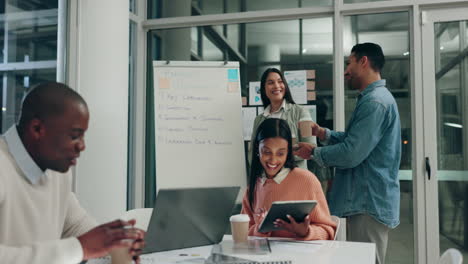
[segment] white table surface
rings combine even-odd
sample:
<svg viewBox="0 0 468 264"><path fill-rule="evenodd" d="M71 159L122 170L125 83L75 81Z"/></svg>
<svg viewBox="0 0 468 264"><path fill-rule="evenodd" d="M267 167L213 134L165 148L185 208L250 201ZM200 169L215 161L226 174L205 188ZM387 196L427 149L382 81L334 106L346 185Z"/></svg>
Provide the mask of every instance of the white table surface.
<svg viewBox="0 0 468 264"><path fill-rule="evenodd" d="M274 260L291 260L293 264L317 263L324 264L375 264L375 245L372 243L364 243L341 241L314 241L306 242L278 241L273 239L270 243L272 252L267 255L251 255L248 259L255 260L271 261ZM160 252L145 255L141 256L141 264L163 263L172 264L196 264L204 263L204 261L211 253L212 246L206 246ZM90 264L107 264L111 263L109 258L105 259L87 261ZM231 236L225 236L223 240L232 240Z"/></svg>

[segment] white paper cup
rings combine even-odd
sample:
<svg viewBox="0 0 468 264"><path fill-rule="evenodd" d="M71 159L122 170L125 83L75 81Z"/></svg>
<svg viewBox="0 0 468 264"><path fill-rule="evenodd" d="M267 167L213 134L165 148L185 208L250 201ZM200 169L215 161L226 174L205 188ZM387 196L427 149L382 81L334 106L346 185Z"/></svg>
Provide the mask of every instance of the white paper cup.
<svg viewBox="0 0 468 264"><path fill-rule="evenodd" d="M130 253L130 248L128 247L124 247L120 248L116 248L110 251L111 258L111 264L132 264L133 259Z"/></svg>
<svg viewBox="0 0 468 264"><path fill-rule="evenodd" d="M298 142L296 137L292 137L292 145L294 146L298 144Z"/></svg>
<svg viewBox="0 0 468 264"><path fill-rule="evenodd" d="M248 215L244 214L237 214L239 215L234 215L230 217L232 236L235 243L238 243L247 242L248 238L248 234L249 224L250 219Z"/></svg>
<svg viewBox="0 0 468 264"><path fill-rule="evenodd" d="M130 253L130 247L120 247L122 248L117 248L113 249L110 251L111 259L111 264L132 264L133 258L131 254ZM125 229L130 229L134 227L129 225L128 225L123 227ZM134 241L135 240L129 239L124 240L125 241L133 243Z"/></svg>
<svg viewBox="0 0 468 264"><path fill-rule="evenodd" d="M299 128L301 135L301 137L311 137L312 135L312 127L313 121L307 120L303 120L305 121L299 121Z"/></svg>

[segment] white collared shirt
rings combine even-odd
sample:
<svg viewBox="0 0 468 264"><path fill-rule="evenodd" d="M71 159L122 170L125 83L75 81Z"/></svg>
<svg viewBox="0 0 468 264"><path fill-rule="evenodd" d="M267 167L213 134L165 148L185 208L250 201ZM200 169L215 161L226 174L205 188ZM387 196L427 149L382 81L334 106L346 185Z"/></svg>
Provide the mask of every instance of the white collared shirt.
<svg viewBox="0 0 468 264"><path fill-rule="evenodd" d="M283 167L277 174L273 179L277 184L281 184L281 183L287 176L291 170L291 169ZM265 172L263 172L260 179L262 185L264 185L267 179Z"/></svg>
<svg viewBox="0 0 468 264"><path fill-rule="evenodd" d="M19 137L17 129L15 125L14 125L8 129L3 136L8 146L10 152L19 167L27 179L34 185L38 184L41 178L45 177L45 173L38 166L29 154L25 148L23 143Z"/></svg>
<svg viewBox="0 0 468 264"><path fill-rule="evenodd" d="M283 99L282 103L279 109L276 111L272 113L270 112L271 110L271 104L266 107L263 113L264 116L268 118L281 118L285 110L286 105L286 101L287 100Z"/></svg>

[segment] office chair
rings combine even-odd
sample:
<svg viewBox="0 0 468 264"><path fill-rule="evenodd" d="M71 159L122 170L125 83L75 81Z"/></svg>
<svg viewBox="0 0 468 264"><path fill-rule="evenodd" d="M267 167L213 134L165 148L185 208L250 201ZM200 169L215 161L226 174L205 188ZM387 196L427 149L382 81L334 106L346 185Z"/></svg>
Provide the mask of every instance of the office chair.
<svg viewBox="0 0 468 264"><path fill-rule="evenodd" d="M336 224L337 225L335 234L334 239L334 240L339 241L346 241L346 218L340 218L336 216L332 215L331 218Z"/></svg>
<svg viewBox="0 0 468 264"><path fill-rule="evenodd" d="M438 262L438 264L462 264L463 260L463 257L459 250L452 248L448 249L441 255L441 256Z"/></svg>

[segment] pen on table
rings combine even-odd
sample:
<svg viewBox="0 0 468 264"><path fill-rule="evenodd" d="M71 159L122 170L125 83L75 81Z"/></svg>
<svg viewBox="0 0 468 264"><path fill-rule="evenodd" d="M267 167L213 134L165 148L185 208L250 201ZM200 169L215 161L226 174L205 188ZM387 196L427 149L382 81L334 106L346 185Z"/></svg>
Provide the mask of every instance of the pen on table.
<svg viewBox="0 0 468 264"><path fill-rule="evenodd" d="M272 252L271 249L269 239L266 239L267 243L267 246L270 253Z"/></svg>

